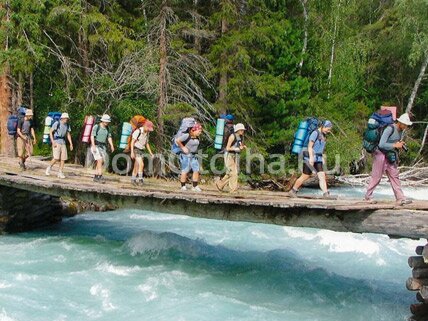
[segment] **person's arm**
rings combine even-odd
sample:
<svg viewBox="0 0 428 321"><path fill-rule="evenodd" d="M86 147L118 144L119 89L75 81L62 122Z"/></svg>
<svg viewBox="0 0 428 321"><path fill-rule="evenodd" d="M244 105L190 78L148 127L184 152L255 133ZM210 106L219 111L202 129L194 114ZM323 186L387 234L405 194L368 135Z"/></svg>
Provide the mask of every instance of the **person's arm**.
<svg viewBox="0 0 428 321"><path fill-rule="evenodd" d="M388 140L393 133L395 129L393 126L388 126L383 132L378 145L380 149L387 151L393 150L395 148L401 148L402 146L402 142L401 144L400 142L401 146L396 146L397 143L388 143Z"/></svg>
<svg viewBox="0 0 428 321"><path fill-rule="evenodd" d="M110 143L111 152L114 152L115 148L114 147L113 141L111 135L109 135L108 139L109 145Z"/></svg>
<svg viewBox="0 0 428 321"><path fill-rule="evenodd" d="M99 125L95 125L92 130L91 136L90 138L91 142L91 146L92 150L95 150L96 146L95 142L95 138L96 130L97 126L99 126Z"/></svg>
<svg viewBox="0 0 428 321"><path fill-rule="evenodd" d="M37 142L35 132L33 127L31 127L31 133L33 140L33 141L34 146Z"/></svg>
<svg viewBox="0 0 428 321"><path fill-rule="evenodd" d="M184 138L186 135L190 135L191 134L187 134L185 135L184 135L176 139L176 142L177 144L183 152L184 154L188 154L189 152L188 148L185 146L184 146L183 142L188 139L188 137Z"/></svg>
<svg viewBox="0 0 428 321"><path fill-rule="evenodd" d="M238 147L232 147L232 145L235 139L234 135L233 134L229 136L228 141L226 147L226 151L229 152L239 152L240 150L240 148Z"/></svg>
<svg viewBox="0 0 428 321"><path fill-rule="evenodd" d="M67 136L68 141L70 146L70 151L73 151L74 148L71 135L70 131L68 131Z"/></svg>
<svg viewBox="0 0 428 321"><path fill-rule="evenodd" d="M24 140L26 140L26 138L24 134L23 134L21 129L23 124L23 122L21 119L18 123L17 132L18 136Z"/></svg>
<svg viewBox="0 0 428 321"><path fill-rule="evenodd" d="M315 157L313 148L315 143L315 141L310 140L308 144L309 161L309 162L312 166L315 162Z"/></svg>
<svg viewBox="0 0 428 321"><path fill-rule="evenodd" d="M146 148L151 156L151 157L155 157L154 156L149 143L147 141L146 146Z"/></svg>

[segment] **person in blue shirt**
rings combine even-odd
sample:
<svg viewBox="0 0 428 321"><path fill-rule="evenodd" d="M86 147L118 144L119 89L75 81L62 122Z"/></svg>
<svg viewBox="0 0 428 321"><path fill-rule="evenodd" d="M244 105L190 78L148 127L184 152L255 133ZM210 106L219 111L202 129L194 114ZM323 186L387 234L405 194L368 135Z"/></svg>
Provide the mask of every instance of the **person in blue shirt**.
<svg viewBox="0 0 428 321"><path fill-rule="evenodd" d="M309 179L312 174L317 174L319 181L319 185L325 198L330 196L327 186L326 174L324 168L326 165L325 148L327 140L326 139L326 135L330 133L332 129L332 121L326 120L322 123L321 127L313 131L310 135L308 146L308 150L303 153L304 158L303 171L302 175L295 182L293 187L289 193L289 196L293 197L297 197L297 193L305 181Z"/></svg>

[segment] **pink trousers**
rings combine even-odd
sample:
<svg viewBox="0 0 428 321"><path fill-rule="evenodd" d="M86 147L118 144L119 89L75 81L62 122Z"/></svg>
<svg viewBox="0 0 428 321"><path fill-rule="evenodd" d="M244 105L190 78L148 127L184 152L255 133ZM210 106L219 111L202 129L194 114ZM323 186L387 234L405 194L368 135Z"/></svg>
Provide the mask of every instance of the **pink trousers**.
<svg viewBox="0 0 428 321"><path fill-rule="evenodd" d="M367 190L365 197L367 199L372 199L374 190L380 182L384 173L386 173L387 177L388 177L395 196L396 200L404 200L405 198L404 194L402 190L401 185L399 178L399 174L398 167L396 163L390 164L387 160L384 153L378 150L373 153L373 164L370 181Z"/></svg>

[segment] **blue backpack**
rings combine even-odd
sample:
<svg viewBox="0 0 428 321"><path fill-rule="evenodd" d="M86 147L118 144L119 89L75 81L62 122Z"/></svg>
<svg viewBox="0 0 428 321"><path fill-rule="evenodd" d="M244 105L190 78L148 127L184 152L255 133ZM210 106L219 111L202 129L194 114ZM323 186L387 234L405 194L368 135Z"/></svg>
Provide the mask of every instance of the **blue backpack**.
<svg viewBox="0 0 428 321"><path fill-rule="evenodd" d="M192 117L187 117L182 120L180 127L178 131L174 137L172 139L171 151L173 154L180 155L182 151L181 149L176 142L176 139L180 137L182 135L186 133L189 133L190 129L196 124L196 120ZM183 141L183 145L186 145L190 140L190 134L189 137L184 143Z"/></svg>
<svg viewBox="0 0 428 321"><path fill-rule="evenodd" d="M294 136L294 140L292 146L291 153L297 155L301 153L303 149L308 147L310 135L322 125L322 122L318 119L314 117L310 117L301 122L300 123L298 128Z"/></svg>
<svg viewBox="0 0 428 321"><path fill-rule="evenodd" d="M393 116L391 111L385 110L381 110L372 114L368 120L367 127L364 133L363 138L363 148L369 153L373 153L378 147L379 142L383 133L386 128L394 123Z"/></svg>
<svg viewBox="0 0 428 321"><path fill-rule="evenodd" d="M15 137L17 134L17 130L19 121L23 119L27 110L27 108L20 106L17 111L17 115L10 115L8 118L7 123L7 127L8 135Z"/></svg>

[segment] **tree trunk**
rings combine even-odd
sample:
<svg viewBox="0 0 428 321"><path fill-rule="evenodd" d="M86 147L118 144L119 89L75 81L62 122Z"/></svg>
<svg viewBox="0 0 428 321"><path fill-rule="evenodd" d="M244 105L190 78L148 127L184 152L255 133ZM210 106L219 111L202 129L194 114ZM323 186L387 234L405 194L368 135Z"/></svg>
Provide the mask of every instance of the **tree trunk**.
<svg viewBox="0 0 428 321"><path fill-rule="evenodd" d="M308 13L306 5L307 5L308 0L300 0L301 4L303 8L304 22L304 35L303 46L301 56L302 54L301 60L299 64L299 72L300 74L304 63L304 57L306 53L308 40Z"/></svg>
<svg viewBox="0 0 428 321"><path fill-rule="evenodd" d="M33 74L31 71L29 78L29 108L33 110L34 112L34 83Z"/></svg>
<svg viewBox="0 0 428 321"><path fill-rule="evenodd" d="M225 66L226 64L225 62L227 57L226 53L222 53L220 57L220 62L219 64L220 68L219 91L218 101L219 109L220 113L226 113L227 105L227 94L228 76L227 71ZM227 20L224 16L221 21L221 36L223 36L227 33L228 29L228 24Z"/></svg>
<svg viewBox="0 0 428 321"><path fill-rule="evenodd" d="M13 138L8 135L7 128L7 120L12 110L12 103L11 99L12 97L12 93L9 79L7 71L4 71L2 76L0 76L0 154L14 157L15 153L14 142Z"/></svg>
<svg viewBox="0 0 428 321"><path fill-rule="evenodd" d="M421 83L426 71L428 64L428 52L425 57L425 59L421 67L419 75L414 85L414 87L413 89L406 108L406 113L412 114L411 113L414 103L417 93Z"/></svg>
<svg viewBox="0 0 428 321"><path fill-rule="evenodd" d="M337 26L340 12L339 11L341 5L341 1L339 0L338 5L338 6L334 19L334 23L333 34L331 50L330 57L330 61L328 79L328 99L330 98L331 92L331 87L333 72L333 67L335 54L336 44L337 38L336 40L337 34Z"/></svg>
<svg viewBox="0 0 428 321"><path fill-rule="evenodd" d="M83 25L82 21L81 19L81 25L78 32L78 48L81 59L81 63L83 67L83 71L86 77L88 75L89 71L89 55L88 42L86 32ZM84 1L82 5L83 15L86 15L88 10L88 6L87 1ZM82 20L82 16L81 17Z"/></svg>
<svg viewBox="0 0 428 321"><path fill-rule="evenodd" d="M166 107L168 102L167 87L167 68L168 58L167 56L168 52L167 48L168 44L167 35L167 19L165 11L165 7L163 7L160 16L160 27L159 50L160 57L159 82L159 91L158 110L157 114L158 118L158 125L157 127L158 139L156 143L157 151L159 152L163 149L164 135L164 115Z"/></svg>
<svg viewBox="0 0 428 321"><path fill-rule="evenodd" d="M201 27L201 21L200 17L197 12L198 2L198 0L194 0L194 8L195 12L194 19L194 23L196 32L200 32L199 31ZM201 52L201 37L196 33L194 37L194 47L198 54L202 53Z"/></svg>

